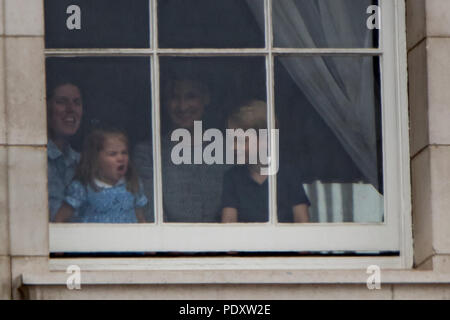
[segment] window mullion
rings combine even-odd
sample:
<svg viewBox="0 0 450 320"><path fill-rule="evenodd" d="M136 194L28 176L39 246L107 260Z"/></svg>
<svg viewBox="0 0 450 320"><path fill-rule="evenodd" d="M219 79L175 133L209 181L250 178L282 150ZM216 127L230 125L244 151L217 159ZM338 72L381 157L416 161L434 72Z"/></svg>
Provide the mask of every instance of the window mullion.
<svg viewBox="0 0 450 320"><path fill-rule="evenodd" d="M268 53L266 56L266 72L267 94L267 100L268 104L267 113L267 127L269 134L269 139L268 143L270 152L270 167L274 160L277 161L278 155L274 156L278 150L276 142L273 138L272 131L275 127L274 95L274 59L272 51L273 47L272 9L272 0L265 0L265 30L266 48L268 49ZM273 224L277 223L277 186L276 175L269 175L268 185L269 203L269 223Z"/></svg>
<svg viewBox="0 0 450 320"><path fill-rule="evenodd" d="M155 48L154 46L153 39L154 41L153 31L154 29L153 22L155 19L156 13L154 13L153 0L148 0L149 4L149 17L150 21L149 26L149 44L151 49Z"/></svg>
<svg viewBox="0 0 450 320"><path fill-rule="evenodd" d="M154 211L155 223L158 225L163 224L162 185L161 137L160 122L160 86L159 81L160 77L159 70L159 57L157 52L158 48L157 0L150 0L151 10L152 13L151 18L152 22L151 27L152 34L151 35L153 52L152 50L152 68L151 72L152 78L152 117L153 161L153 173L154 179L153 183L154 205Z"/></svg>

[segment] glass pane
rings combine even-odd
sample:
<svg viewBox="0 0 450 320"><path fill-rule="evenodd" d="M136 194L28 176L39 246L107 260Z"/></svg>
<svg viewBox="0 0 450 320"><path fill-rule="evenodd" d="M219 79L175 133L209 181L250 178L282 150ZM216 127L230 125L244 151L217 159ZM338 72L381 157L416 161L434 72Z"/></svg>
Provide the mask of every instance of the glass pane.
<svg viewBox="0 0 450 320"><path fill-rule="evenodd" d="M381 116L379 71L379 57L329 57L276 57L275 80L276 113L279 119L280 129L280 173L284 171L283 166L300 178L310 201L309 213L311 222L380 222L384 221Z"/></svg>
<svg viewBox="0 0 450 320"><path fill-rule="evenodd" d="M237 221L248 222L262 222L268 220L267 203L267 182L258 185L248 177L240 174L247 172L245 167L233 165L238 163L235 157L234 144L230 143L230 148L226 147L226 128L232 126L227 120L244 102L254 99L265 101L266 94L265 65L265 57L203 58L161 58L161 73L162 171L164 222L221 222L223 208L231 205L230 201L239 201L234 195L238 191L236 181L228 181L228 186L224 189L224 175L232 179L236 175L248 184L246 203L237 203L242 209L239 213ZM258 194L252 192L256 189Z"/></svg>
<svg viewBox="0 0 450 320"><path fill-rule="evenodd" d="M149 25L149 0L143 0L93 0L45 0L45 35L46 48L148 48L150 36Z"/></svg>
<svg viewBox="0 0 450 320"><path fill-rule="evenodd" d="M252 10L245 0L163 0L158 2L159 48L259 48L264 47L264 29L259 27L257 21L264 21L264 0L251 0Z"/></svg>
<svg viewBox="0 0 450 320"><path fill-rule="evenodd" d="M376 23L377 19L373 16L375 7L379 2L375 0L319 0L315 1L307 0L278 0L273 2L273 16L274 46L284 48L290 47L297 48L371 48L378 47L378 40L379 34ZM371 10L367 13L369 6Z"/></svg>
<svg viewBox="0 0 450 320"><path fill-rule="evenodd" d="M147 207L149 202L140 183L141 179L134 169L132 151L139 141L150 139L151 133L151 108L150 59L141 57L123 58L85 57L87 58L46 58L47 79L48 147L48 165L50 222L73 222L128 223L145 220L141 217L150 211ZM146 191L152 193L152 186L145 186ZM147 167L152 168L151 158L147 162ZM147 214L145 221L150 221L154 219Z"/></svg>

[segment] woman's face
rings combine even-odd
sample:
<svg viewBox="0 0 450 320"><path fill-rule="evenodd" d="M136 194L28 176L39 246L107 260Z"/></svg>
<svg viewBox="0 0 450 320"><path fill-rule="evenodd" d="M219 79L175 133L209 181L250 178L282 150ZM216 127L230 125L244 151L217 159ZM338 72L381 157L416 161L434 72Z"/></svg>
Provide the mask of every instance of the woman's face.
<svg viewBox="0 0 450 320"><path fill-rule="evenodd" d="M179 128L185 128L189 130L193 128L194 124L194 121L198 121L202 119L205 107L209 102L209 97L201 89L199 84L189 80L184 80L180 81L176 81L172 95L168 100L168 104L167 107L170 118L174 127Z"/></svg>
<svg viewBox="0 0 450 320"><path fill-rule="evenodd" d="M76 133L80 126L83 110L81 92L75 85L69 84L65 84L58 87L54 90L52 98L48 101L49 119L49 125L52 135L57 138L66 138L72 136Z"/></svg>

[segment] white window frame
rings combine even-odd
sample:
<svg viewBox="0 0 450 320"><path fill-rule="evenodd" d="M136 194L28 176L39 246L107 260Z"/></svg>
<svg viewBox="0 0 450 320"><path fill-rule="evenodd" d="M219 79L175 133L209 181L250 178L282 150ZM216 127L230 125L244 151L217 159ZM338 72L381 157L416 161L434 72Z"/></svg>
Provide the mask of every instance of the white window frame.
<svg viewBox="0 0 450 320"><path fill-rule="evenodd" d="M372 49L289 49L273 48L271 6L273 0L265 0L265 49L158 49L157 29L156 0L150 0L151 49L49 49L45 51L47 57L94 56L151 56L152 104L152 128L153 132L155 224L50 224L49 231L50 252L129 252L178 251L182 252L265 251L358 251L363 252L398 251L401 255L392 257L314 258L202 258L202 265L217 268L226 266L247 265L257 268L271 268L283 266L291 268L323 268L357 267L375 263L382 267L397 268L412 268L412 233L407 91L406 58L405 0L380 0L382 22L380 32L380 47ZM384 188L384 202L385 222L376 224L350 223L325 223L287 224L276 225L276 179L269 178L271 219L265 224L183 224L177 223L163 224L160 126L159 71L159 56L233 56L264 55L266 59L268 114L269 129L274 128L274 57L281 54L301 56L340 54L362 56L379 56L381 67ZM195 264L199 258L183 258L180 263L189 269L190 261ZM174 260L162 259L157 261L168 261L166 267L173 264Z"/></svg>

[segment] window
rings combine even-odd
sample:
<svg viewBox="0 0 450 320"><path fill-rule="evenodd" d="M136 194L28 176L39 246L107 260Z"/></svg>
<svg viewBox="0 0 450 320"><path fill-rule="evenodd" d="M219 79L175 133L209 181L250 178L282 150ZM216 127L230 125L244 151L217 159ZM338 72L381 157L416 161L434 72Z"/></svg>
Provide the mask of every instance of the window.
<svg viewBox="0 0 450 320"><path fill-rule="evenodd" d="M401 267L410 264L409 177L404 47L404 6L401 1L345 0L308 1L304 0L190 0L139 0L131 1L45 0L47 94L49 121L49 172L50 252L227 252L290 253L294 252L392 255ZM239 138L249 148L243 155L248 164L252 145L268 146L255 165L237 165L233 146L239 146ZM98 190L115 190L120 184L132 198L119 200ZM259 135L239 137L239 130L255 129ZM274 174L254 174L254 170L268 167ZM136 213L131 220L121 218L126 210ZM72 211L65 215L60 211L62 204L68 204ZM56 162L62 153L66 166ZM99 202L89 208L89 198ZM66 168L63 179L56 178ZM66 85L62 94L61 83Z"/></svg>

